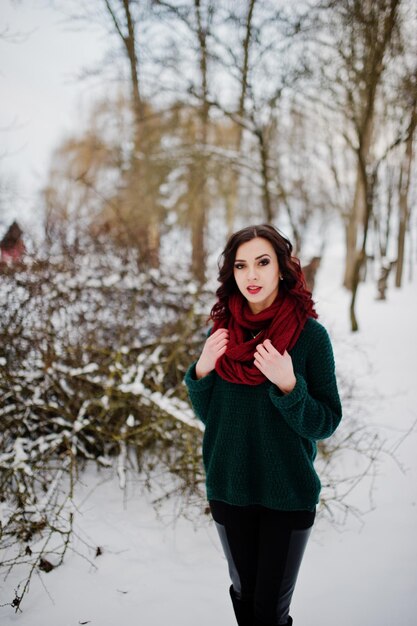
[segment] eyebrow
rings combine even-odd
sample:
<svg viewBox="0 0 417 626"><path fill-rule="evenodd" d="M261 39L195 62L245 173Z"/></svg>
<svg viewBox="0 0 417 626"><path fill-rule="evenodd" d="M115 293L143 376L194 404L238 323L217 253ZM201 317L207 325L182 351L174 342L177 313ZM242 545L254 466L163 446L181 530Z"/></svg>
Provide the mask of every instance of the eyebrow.
<svg viewBox="0 0 417 626"><path fill-rule="evenodd" d="M271 258L271 256L267 253L265 253L260 255L256 257L255 256L255 260L258 260L264 257L267 257ZM239 262L246 262L246 260L244 259L235 259L234 263Z"/></svg>

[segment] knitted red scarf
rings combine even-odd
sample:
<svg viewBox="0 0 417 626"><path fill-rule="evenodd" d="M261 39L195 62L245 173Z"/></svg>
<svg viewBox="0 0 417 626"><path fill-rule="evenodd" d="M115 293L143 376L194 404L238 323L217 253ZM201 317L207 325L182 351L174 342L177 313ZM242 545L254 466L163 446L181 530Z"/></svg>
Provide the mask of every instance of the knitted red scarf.
<svg viewBox="0 0 417 626"><path fill-rule="evenodd" d="M294 346L303 328L306 321L309 317L317 317L312 301L307 302L300 306L300 302L294 295L282 289L273 304L259 313L255 314L251 312L246 300L240 292L231 295L228 302L230 313L229 319L215 320L213 332L220 328L229 328L229 340L226 352L217 360L215 369L221 378L233 383L252 385L259 385L267 380L254 364L254 353L258 344L269 338L276 349L282 354ZM251 338L251 334L257 336Z"/></svg>

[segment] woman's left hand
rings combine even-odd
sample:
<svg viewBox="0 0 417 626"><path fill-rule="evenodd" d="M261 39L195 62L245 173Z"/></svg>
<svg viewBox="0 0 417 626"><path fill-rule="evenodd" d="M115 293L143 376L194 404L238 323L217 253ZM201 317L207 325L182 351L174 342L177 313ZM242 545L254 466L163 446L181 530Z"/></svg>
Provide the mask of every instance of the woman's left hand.
<svg viewBox="0 0 417 626"><path fill-rule="evenodd" d="M286 350L282 356L279 352L272 344L270 340L266 339L263 343L258 345L254 357L254 364L264 375L269 380L280 388L283 393L289 393L295 387L296 381L291 357Z"/></svg>

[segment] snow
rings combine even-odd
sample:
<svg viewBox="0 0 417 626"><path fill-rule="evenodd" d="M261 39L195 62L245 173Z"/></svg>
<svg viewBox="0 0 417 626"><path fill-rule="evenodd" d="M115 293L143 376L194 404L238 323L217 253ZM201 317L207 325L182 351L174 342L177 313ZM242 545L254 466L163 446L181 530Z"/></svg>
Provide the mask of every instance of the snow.
<svg viewBox="0 0 417 626"><path fill-rule="evenodd" d="M130 414L127 419L126 422L127 426L132 427L136 426L135 425L135 419L133 415L131 414Z"/></svg>
<svg viewBox="0 0 417 626"><path fill-rule="evenodd" d="M384 440L389 452L379 459L370 503L367 484L352 494L356 508L364 512L360 523L354 515L348 517L343 527L332 525L323 518L317 520L306 554L292 604L295 626L394 626L414 626L417 622L417 492L417 432L414 427L417 417L416 359L417 333L415 319L417 296L415 285L407 283L402 290L389 289L387 302L376 301L374 284L361 285L358 297L359 333L349 332L348 295L340 287L341 263L334 251L330 250L320 271L316 288L316 300L320 318L331 334L338 368L354 382L355 390L363 400L363 414ZM190 520L176 515L177 501L164 502L157 515L152 504L153 495L143 491L140 477L126 467L126 458L121 458L119 468L96 469L89 466L77 486L74 499L75 531L72 549L67 553L64 564L48 573L38 572L22 605L23 612L16 614L10 606L0 607L1 626L74 626L85 622L95 626L168 626L211 626L215 623L231 626L235 623L228 596L229 583L226 564L213 525L208 518L190 508ZM6 580L0 580L1 605L11 600L23 573L12 571ZM126 486L123 492L119 487L120 478ZM162 399L152 395L151 400L157 403ZM103 554L95 557L98 546Z"/></svg>

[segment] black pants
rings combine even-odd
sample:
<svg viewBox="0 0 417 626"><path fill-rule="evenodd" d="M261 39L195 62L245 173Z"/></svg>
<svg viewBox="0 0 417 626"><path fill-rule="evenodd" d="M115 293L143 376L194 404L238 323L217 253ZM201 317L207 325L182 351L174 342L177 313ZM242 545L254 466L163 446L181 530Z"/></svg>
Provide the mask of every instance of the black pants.
<svg viewBox="0 0 417 626"><path fill-rule="evenodd" d="M228 564L235 597L252 607L254 618L259 623L275 626L290 623L289 614L291 600L305 548L314 522L315 512L305 511L284 512L257 506L238 507L217 501L210 501L210 507Z"/></svg>

